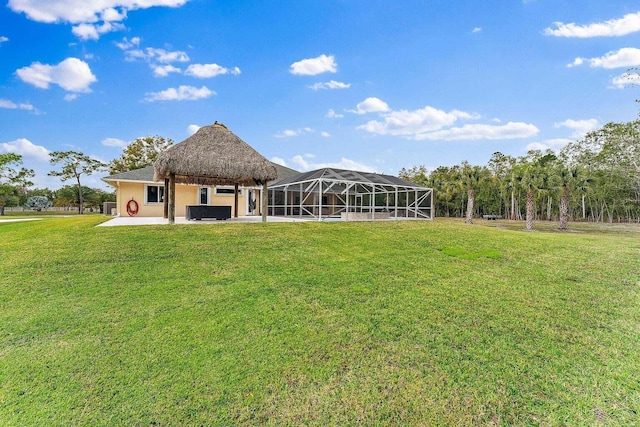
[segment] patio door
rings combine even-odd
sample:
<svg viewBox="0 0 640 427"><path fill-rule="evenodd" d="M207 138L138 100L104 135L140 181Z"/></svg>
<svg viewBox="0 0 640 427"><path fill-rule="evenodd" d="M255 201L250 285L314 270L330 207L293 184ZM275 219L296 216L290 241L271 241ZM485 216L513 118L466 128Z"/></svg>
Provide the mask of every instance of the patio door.
<svg viewBox="0 0 640 427"><path fill-rule="evenodd" d="M247 198L246 196L247 210L246 208L247 215L255 215L258 213L257 204L257 200L256 198L257 194L256 190L251 189L247 189Z"/></svg>

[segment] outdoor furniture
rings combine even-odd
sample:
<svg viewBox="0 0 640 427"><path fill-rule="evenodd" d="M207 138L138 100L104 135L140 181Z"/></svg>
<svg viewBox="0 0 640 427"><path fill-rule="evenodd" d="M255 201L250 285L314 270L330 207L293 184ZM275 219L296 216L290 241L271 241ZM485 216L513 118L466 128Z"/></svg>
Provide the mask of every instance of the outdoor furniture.
<svg viewBox="0 0 640 427"><path fill-rule="evenodd" d="M231 206L224 206L202 205L187 205L186 208L186 220L193 220L210 219L225 220L231 218Z"/></svg>
<svg viewBox="0 0 640 427"><path fill-rule="evenodd" d="M502 216L500 215L483 215L483 218L487 220L493 220L502 219Z"/></svg>

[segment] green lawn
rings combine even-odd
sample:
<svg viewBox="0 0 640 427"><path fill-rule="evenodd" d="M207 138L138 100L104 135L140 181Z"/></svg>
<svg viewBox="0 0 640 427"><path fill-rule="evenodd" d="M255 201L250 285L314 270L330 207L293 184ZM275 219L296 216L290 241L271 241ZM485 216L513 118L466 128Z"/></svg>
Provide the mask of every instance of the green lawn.
<svg viewBox="0 0 640 427"><path fill-rule="evenodd" d="M175 226L93 227L106 217L86 216L0 224L0 426L124 425L159 426L193 425L635 425L640 415L640 226L571 225L575 232L555 232L552 224L535 223L543 231L523 232L524 224L493 220L469 226L459 221L440 219L430 222L217 224Z"/></svg>

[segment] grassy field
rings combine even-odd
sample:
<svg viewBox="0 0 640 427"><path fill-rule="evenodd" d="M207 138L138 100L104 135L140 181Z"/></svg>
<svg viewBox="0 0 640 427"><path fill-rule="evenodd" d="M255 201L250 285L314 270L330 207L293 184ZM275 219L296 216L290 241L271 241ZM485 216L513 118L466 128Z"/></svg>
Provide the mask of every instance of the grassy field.
<svg viewBox="0 0 640 427"><path fill-rule="evenodd" d="M0 224L0 426L139 425L636 425L640 417L640 226L572 225L574 232L554 232L554 225L536 223L539 232L524 232L522 223L491 221L469 226L459 221L439 219L432 222L219 224L175 226L93 227L106 217L88 216Z"/></svg>

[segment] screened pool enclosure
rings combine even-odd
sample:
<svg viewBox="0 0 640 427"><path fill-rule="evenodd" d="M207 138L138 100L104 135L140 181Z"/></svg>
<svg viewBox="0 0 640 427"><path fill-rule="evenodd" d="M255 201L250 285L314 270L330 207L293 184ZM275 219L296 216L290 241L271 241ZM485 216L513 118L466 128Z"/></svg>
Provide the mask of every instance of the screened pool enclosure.
<svg viewBox="0 0 640 427"><path fill-rule="evenodd" d="M269 184L268 195L268 215L305 218L321 220L334 219L350 220L397 219L416 219L429 220L433 219L433 190L389 175L328 168L298 174Z"/></svg>

